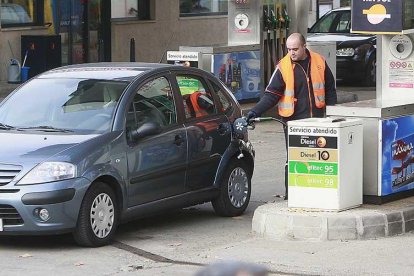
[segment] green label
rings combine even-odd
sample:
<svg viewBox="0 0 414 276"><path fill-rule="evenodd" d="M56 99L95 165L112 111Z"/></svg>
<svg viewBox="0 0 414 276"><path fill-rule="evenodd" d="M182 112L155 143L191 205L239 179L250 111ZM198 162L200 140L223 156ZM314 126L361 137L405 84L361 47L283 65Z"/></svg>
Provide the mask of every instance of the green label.
<svg viewBox="0 0 414 276"><path fill-rule="evenodd" d="M194 79L178 79L178 84L182 95L194 93L192 92L197 91L199 90L199 81Z"/></svg>
<svg viewBox="0 0 414 276"><path fill-rule="evenodd" d="M338 177L336 176L317 175L301 174L293 174L289 173L288 184L290 186L306 187L313 188L326 188L337 189L338 187Z"/></svg>
<svg viewBox="0 0 414 276"><path fill-rule="evenodd" d="M303 174L330 175L338 175L338 164L336 163L313 162L300 161L289 161L289 173Z"/></svg>

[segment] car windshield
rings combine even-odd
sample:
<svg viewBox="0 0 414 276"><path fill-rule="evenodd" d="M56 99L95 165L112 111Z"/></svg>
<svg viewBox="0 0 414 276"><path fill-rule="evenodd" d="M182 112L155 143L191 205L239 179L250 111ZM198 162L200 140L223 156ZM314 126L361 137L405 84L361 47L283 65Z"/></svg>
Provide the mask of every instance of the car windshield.
<svg viewBox="0 0 414 276"><path fill-rule="evenodd" d="M332 12L325 15L319 20L315 24L310 30L309 33L349 33L351 28L351 15L350 11L339 11L337 12Z"/></svg>
<svg viewBox="0 0 414 276"><path fill-rule="evenodd" d="M124 81L87 79L34 79L23 86L8 99L4 101L0 107L0 123L7 126L11 129L38 131L54 131L79 132L87 134L92 133L102 133L110 130L115 108L121 95L129 83Z"/></svg>

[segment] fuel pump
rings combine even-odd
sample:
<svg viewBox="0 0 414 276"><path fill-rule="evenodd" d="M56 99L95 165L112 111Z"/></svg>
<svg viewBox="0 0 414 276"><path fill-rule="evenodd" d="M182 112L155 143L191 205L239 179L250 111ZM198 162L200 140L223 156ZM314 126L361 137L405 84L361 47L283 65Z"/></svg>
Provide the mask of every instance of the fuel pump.
<svg viewBox="0 0 414 276"><path fill-rule="evenodd" d="M264 89L268 83L278 62L283 57L282 43L287 31L286 25L282 25L282 19L284 23L286 20L282 10L287 8L288 0L228 0L228 41L226 45L203 46L180 46L180 51L196 52L200 53L200 58L203 69L210 71L221 79L229 87L238 101L254 99L257 100L264 91Z"/></svg>
<svg viewBox="0 0 414 276"><path fill-rule="evenodd" d="M290 20L286 7L282 7L283 9L283 15L284 29L285 29L284 34L284 38L283 43L284 41L284 46L286 46L286 38L289 30ZM286 47L283 47L283 54L284 56L287 52L287 51Z"/></svg>
<svg viewBox="0 0 414 276"><path fill-rule="evenodd" d="M274 9L271 10L272 18L273 37L272 49L273 47L274 55L272 55L272 60L274 65L272 65L273 70L274 69L280 59L280 57L278 53L278 49L279 49L278 45L277 30L278 30L280 21L279 20L275 13L275 6Z"/></svg>
<svg viewBox="0 0 414 276"><path fill-rule="evenodd" d="M262 17L263 22L263 26L264 32L266 35L263 40L263 51L264 71L265 81L269 81L271 74L269 66L269 59L270 51L269 47L270 43L270 36L271 36L270 32L271 26L271 22L269 16L268 6L264 4L263 9L263 19Z"/></svg>
<svg viewBox="0 0 414 276"><path fill-rule="evenodd" d="M274 11L274 7L273 5L269 5L268 12L268 21L270 33L268 48L269 46L269 53L270 61L271 71L273 71L275 67L275 61L276 59L274 53L275 53L275 49L274 44L275 46L274 38L274 34L275 32L274 27L275 15Z"/></svg>

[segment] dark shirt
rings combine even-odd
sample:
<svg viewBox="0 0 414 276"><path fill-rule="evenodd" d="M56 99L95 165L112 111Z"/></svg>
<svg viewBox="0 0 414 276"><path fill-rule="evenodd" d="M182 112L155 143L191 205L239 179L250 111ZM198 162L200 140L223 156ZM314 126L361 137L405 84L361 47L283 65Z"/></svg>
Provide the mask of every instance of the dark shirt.
<svg viewBox="0 0 414 276"><path fill-rule="evenodd" d="M316 108L310 71L310 61L311 63L310 54L307 49L308 56L304 60L296 62L292 61L294 65L294 90L296 101L293 115L291 117L283 118L285 121L294 120L312 117L325 117L325 108ZM276 69L273 74L263 96L257 104L251 109L259 116L267 110L276 105L279 101L285 90L286 86L281 73L280 70ZM325 61L325 99L326 105L334 105L337 103L337 99L334 76ZM309 90L307 83L309 77Z"/></svg>

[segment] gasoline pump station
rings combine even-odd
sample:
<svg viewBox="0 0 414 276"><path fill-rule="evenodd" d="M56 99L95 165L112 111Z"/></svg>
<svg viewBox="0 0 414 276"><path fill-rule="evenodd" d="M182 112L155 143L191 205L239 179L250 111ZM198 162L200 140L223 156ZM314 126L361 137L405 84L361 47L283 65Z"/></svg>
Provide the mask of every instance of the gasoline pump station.
<svg viewBox="0 0 414 276"><path fill-rule="evenodd" d="M353 0L351 9L352 17L352 32L377 34L376 99L364 101L346 103L327 107L327 118L293 121L288 124L288 164L289 194L288 207L320 209L339 211L359 206L364 202L379 204L414 194L414 0ZM309 1L290 0L230 0L228 4L228 41L227 45L205 46L180 46L178 51L168 51L167 56L167 63L182 64L187 61L187 65L198 67L213 73L226 84L238 101L258 99L263 92L278 62L286 53L286 37L293 32L306 33L308 21ZM322 42L318 44L308 43L307 48L323 55L335 76L336 69L336 42Z"/></svg>
<svg viewBox="0 0 414 276"><path fill-rule="evenodd" d="M352 33L372 33L377 35L376 92L376 99L371 100L347 103L327 107L327 115L333 118L342 118L347 120L351 118L361 119L363 123L363 160L362 164L363 176L363 188L364 202L380 204L407 196L414 195L414 53L413 49L414 37L414 0L384 0L378 1L352 0Z"/></svg>
<svg viewBox="0 0 414 276"><path fill-rule="evenodd" d="M285 43L289 33L299 31L305 34L308 23L309 1L297 0L229 0L228 5L228 43L224 45L206 46L180 46L178 51L167 51L167 62L174 64L183 64L188 56L199 56L198 60L191 60L191 66L195 66L211 72L225 83L239 101L248 100L257 101L267 85L278 62L286 53ZM309 48L325 56L329 65L335 74L336 62L335 56L336 46L335 42L329 43L322 43L314 42L309 44Z"/></svg>
<svg viewBox="0 0 414 276"><path fill-rule="evenodd" d="M186 61L186 56L199 57L198 61L192 59L192 65L211 72L224 82L239 101L246 100L258 100L279 59L283 57L286 51L284 46L291 22L288 12L288 1L284 0L230 0L228 4L228 43L224 45L206 46L180 46L178 51L167 51L167 63L181 64Z"/></svg>

